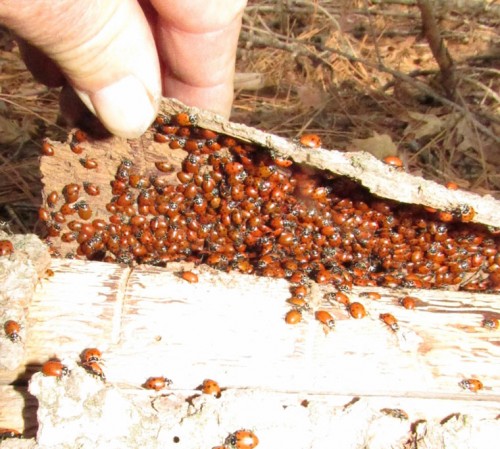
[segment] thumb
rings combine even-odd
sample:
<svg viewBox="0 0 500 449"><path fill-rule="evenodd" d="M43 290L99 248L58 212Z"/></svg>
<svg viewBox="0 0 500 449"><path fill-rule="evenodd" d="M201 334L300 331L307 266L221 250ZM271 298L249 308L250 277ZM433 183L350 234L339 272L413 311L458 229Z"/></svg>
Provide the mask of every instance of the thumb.
<svg viewBox="0 0 500 449"><path fill-rule="evenodd" d="M39 49L55 63L86 106L97 116L108 130L117 135L130 138L140 136L154 119L161 99L161 84L159 62L153 37L148 23L141 8L135 0L109 0L105 1L91 0L83 2L76 0L61 0L57 2L45 0L35 2L10 0L0 3L0 20L17 33L20 37ZM40 69L51 70L45 62Z"/></svg>

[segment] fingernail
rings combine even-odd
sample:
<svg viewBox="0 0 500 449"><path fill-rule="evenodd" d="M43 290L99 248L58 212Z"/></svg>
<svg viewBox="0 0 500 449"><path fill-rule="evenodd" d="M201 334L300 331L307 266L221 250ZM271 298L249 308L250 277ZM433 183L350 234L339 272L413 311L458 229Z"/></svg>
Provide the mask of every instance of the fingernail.
<svg viewBox="0 0 500 449"><path fill-rule="evenodd" d="M135 138L143 134L155 118L158 108L161 95L148 92L142 82L137 78L131 75L121 79L114 83L90 95L77 89L74 89L83 102L99 119L108 130L115 135L127 138Z"/></svg>

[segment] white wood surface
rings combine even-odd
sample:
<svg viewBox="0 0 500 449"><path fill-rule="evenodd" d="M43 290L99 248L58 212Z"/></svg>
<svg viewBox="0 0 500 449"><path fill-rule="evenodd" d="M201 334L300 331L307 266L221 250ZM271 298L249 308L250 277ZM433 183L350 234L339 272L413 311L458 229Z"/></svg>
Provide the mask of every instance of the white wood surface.
<svg viewBox="0 0 500 449"><path fill-rule="evenodd" d="M78 362L80 352L87 347L97 347L104 353L104 367L108 382L141 394L140 385L150 376L164 375L173 379L173 389L191 391L206 378L213 378L229 389L258 389L280 394L311 395L342 401L356 396L378 398L384 403L403 403L423 413L466 412L477 413L480 409L491 415L500 402L500 332L483 329L480 324L484 316L500 316L499 296L456 292L367 289L382 292L383 298L377 301L357 297L362 289L355 289L350 295L352 301L359 300L365 305L369 315L360 321L349 318L344 310L323 302L324 287L313 286L310 301L315 307L330 310L337 320L336 330L326 334L311 312L305 312L303 322L295 326L286 325L283 318L288 309L289 285L286 281L217 271L209 268L172 265L166 269L142 266L134 269L104 263L54 259L52 267L56 275L39 283L29 310L26 343L26 360L17 372L0 372L0 403L10 403L9 411L0 406L0 427L11 421L10 412L23 407L19 397L7 384L26 377L52 356L60 357L70 368ZM483 381L485 389L477 393L463 391L458 385L461 379L475 376ZM400 331L394 334L377 318L382 311L392 313L399 319ZM397 300L407 294L418 296L420 300L416 310L404 310ZM177 275L183 269L191 269L199 275L199 282L191 285Z"/></svg>
<svg viewBox="0 0 500 449"><path fill-rule="evenodd" d="M358 299L365 304L369 316L361 320L349 319L345 311L323 302L321 288L313 289L312 304L330 310L337 318L336 330L326 335L310 313L305 313L303 322L295 326L287 325L282 318L288 309L289 285L286 281L219 272L206 267L194 267L200 278L199 283L191 284L179 278L180 264L166 269L150 267L129 268L95 262L53 260L54 277L40 281L30 308L27 330L27 363L36 364L56 355L71 364L77 361L79 353L86 347L97 346L104 352L109 381L137 383L157 372L171 377L179 387L189 388L202 377L215 376L227 385L267 388L275 390L359 394L408 394L452 396L462 392L456 385L463 377L478 376L488 388L483 395L498 395L500 386L498 369L500 333L481 328L483 316L500 316L497 295L434 291L382 290L383 298L377 301L357 297L358 289L349 295L352 301ZM394 334L377 318L380 312L391 312L399 319L401 330ZM416 311L405 310L396 301L408 292L421 299Z"/></svg>

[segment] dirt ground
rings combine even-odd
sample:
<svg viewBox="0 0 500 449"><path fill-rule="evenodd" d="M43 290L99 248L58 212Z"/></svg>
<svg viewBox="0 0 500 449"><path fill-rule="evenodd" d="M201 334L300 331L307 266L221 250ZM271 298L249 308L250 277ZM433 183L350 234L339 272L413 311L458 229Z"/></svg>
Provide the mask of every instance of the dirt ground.
<svg viewBox="0 0 500 449"><path fill-rule="evenodd" d="M451 58L454 85L442 80L440 68L423 33L421 12L414 0L330 1L260 1L250 0L246 11L238 50L236 92L232 119L291 139L305 132L315 132L321 137L324 147L349 151L366 150L380 157L395 154L403 160L407 171L439 182L454 181L463 189L500 198L499 108L500 102L500 7L496 1L446 2L435 2L434 16ZM36 212L41 202L41 186L38 157L43 137L62 139L68 130L58 118L58 90L47 88L35 82L21 60L13 37L5 28L0 31L0 220L7 223L13 232L41 232Z"/></svg>

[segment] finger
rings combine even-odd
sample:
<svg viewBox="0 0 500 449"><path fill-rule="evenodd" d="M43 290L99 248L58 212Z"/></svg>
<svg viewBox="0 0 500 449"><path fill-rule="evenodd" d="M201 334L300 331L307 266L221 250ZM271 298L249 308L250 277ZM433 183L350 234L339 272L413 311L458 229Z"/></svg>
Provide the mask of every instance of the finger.
<svg viewBox="0 0 500 449"><path fill-rule="evenodd" d="M233 99L233 84L237 43L241 26L241 20L246 1L222 0L208 2L203 0L191 0L182 2L153 0L152 4L157 10L160 17L156 29L159 54L164 65L163 80L163 93L167 96L173 96L188 104L214 111L228 117L230 113Z"/></svg>
<svg viewBox="0 0 500 449"><path fill-rule="evenodd" d="M103 123L112 133L126 137L135 137L141 134L155 118L161 96L161 83L158 58L154 41L149 25L136 0L91 0L84 2L73 0L61 0L53 2L47 0L34 2L12 0L0 3L0 16L18 35L38 48L57 64L84 103Z"/></svg>
<svg viewBox="0 0 500 449"><path fill-rule="evenodd" d="M65 85L65 78L58 66L54 62L38 49L22 39L18 38L17 41L20 51L20 53L28 69L37 81L51 87L59 87Z"/></svg>

